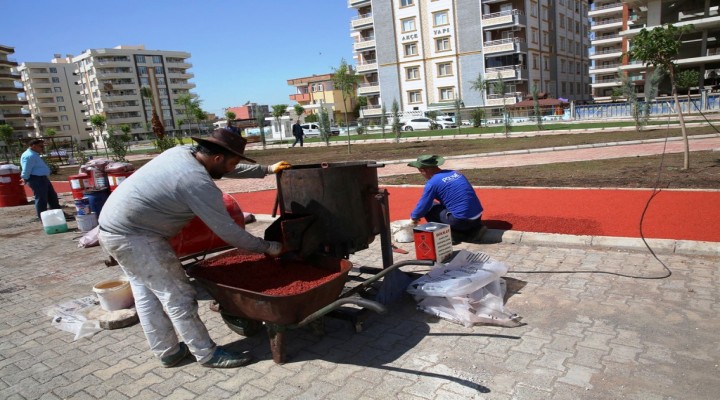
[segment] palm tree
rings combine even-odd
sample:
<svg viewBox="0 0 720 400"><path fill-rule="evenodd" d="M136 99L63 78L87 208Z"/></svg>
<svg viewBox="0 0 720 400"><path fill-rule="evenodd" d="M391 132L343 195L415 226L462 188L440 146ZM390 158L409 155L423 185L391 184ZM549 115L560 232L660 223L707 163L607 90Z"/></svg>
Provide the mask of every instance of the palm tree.
<svg viewBox="0 0 720 400"><path fill-rule="evenodd" d="M255 111L254 113L255 115L256 123L259 129L259 132L263 149L264 151L266 148L266 138L264 132L264 128L265 116L260 107L256 106L254 107Z"/></svg>
<svg viewBox="0 0 720 400"><path fill-rule="evenodd" d="M334 73L332 77L334 88L341 91L343 100L344 112L344 116L346 127L348 134L347 138L348 140L348 153L351 152L349 131L348 106L346 103L347 99L352 99L359 79L359 77L352 68L352 67L348 65L344 58L340 61L340 66L336 69L334 69Z"/></svg>
<svg viewBox="0 0 720 400"><path fill-rule="evenodd" d="M305 111L305 109L300 103L294 105L294 109L295 113L297 116L298 122L300 122L300 119L303 115Z"/></svg>
<svg viewBox="0 0 720 400"><path fill-rule="evenodd" d="M200 109L201 101L189 94L183 94L178 96L176 103L184 107L184 111L188 124L190 124L190 133L192 133L192 121L198 121L198 133L200 130L199 125L199 121L196 117L201 114L199 114L198 109Z"/></svg>
<svg viewBox="0 0 720 400"><path fill-rule="evenodd" d="M93 127L96 131L96 142L99 138L103 142L103 146L105 149L106 157L109 158L109 154L107 148L107 144L104 138L103 134L106 124L107 120L105 116L101 114L95 114L90 117L90 122Z"/></svg>
<svg viewBox="0 0 720 400"><path fill-rule="evenodd" d="M281 117L286 113L288 106L287 104L278 104L272 106L272 115L275 120L278 132L280 133L281 143L284 143L283 138L283 133L281 128L280 121Z"/></svg>

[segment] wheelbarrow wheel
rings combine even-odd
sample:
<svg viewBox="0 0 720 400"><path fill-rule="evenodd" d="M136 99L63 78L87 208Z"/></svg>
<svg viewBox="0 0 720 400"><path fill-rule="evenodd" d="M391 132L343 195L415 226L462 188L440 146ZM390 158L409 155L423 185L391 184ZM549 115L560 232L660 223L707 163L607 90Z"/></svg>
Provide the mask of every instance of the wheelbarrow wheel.
<svg viewBox="0 0 720 400"><path fill-rule="evenodd" d="M260 321L238 317L226 314L220 310L220 313L224 321L229 328L234 332L243 336L251 337L257 334L262 328L262 322Z"/></svg>

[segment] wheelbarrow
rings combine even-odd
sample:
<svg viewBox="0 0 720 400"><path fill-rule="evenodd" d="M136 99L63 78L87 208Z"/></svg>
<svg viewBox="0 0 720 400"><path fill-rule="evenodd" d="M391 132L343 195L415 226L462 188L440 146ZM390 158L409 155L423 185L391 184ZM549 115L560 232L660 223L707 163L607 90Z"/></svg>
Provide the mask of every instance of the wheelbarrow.
<svg viewBox="0 0 720 400"><path fill-rule="evenodd" d="M387 311L386 307L378 302L358 296L368 289L370 285L389 273L403 266L411 265L432 266L434 262L427 260L410 260L397 263L392 265L354 287L344 291L349 271L352 267L352 263L345 259L322 256L306 259L307 265L328 270L339 274L329 281L297 294L282 296L253 291L229 285L220 278L210 280L202 276L202 264L196 263L187 267L188 275L196 279L218 302L223 319L230 329L237 333L250 336L258 331L260 326L264 324L268 333L273 360L276 364L282 364L286 361L285 348L285 335L286 331L303 327L318 321L325 315L347 304L352 304L382 314Z"/></svg>

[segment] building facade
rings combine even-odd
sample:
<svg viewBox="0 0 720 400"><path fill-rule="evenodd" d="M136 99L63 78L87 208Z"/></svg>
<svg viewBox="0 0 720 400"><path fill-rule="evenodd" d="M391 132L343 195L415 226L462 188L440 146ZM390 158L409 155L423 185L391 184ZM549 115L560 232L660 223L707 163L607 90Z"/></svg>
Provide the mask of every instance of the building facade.
<svg viewBox="0 0 720 400"><path fill-rule="evenodd" d="M626 1L612 0L595 0L589 13L591 20L591 60L592 92L594 100L598 102L613 100L613 91L622 84L617 74L626 74L629 81L636 86L639 97L644 97L649 83L646 66L639 62L628 58L626 52L631 49L633 36L645 28L650 30L656 27L671 24L677 27L692 25L692 30L683 35L681 50L676 62L679 70L690 69L697 70L701 78L697 86L700 92L717 84L720 73L720 18L717 1L707 0L630 0ZM660 95L669 94L669 83L667 79L660 84Z"/></svg>
<svg viewBox="0 0 720 400"><path fill-rule="evenodd" d="M457 99L466 107L492 107L513 104L537 89L554 97L585 101L590 98L587 54L588 40L587 0L348 0L348 5L359 13L351 20L351 36L355 38L354 48L357 71L363 78L357 93L368 98L368 106L361 111L364 117L378 116L383 104L388 111L396 100L401 110L421 112L452 109ZM485 82L484 91L472 88L476 82ZM504 84L504 93L498 93L500 79Z"/></svg>
<svg viewBox="0 0 720 400"><path fill-rule="evenodd" d="M188 71L192 65L186 60L192 56L188 52L156 50L146 50L143 45L138 46L118 46L114 48L98 49L90 49L71 59L76 66L75 71L79 93L88 119L94 114L101 114L106 117L108 126L116 129L123 125L129 125L133 134L148 132L154 106L167 132L178 129L189 120L182 105L178 104L178 96L190 94L195 85L189 81L194 75ZM146 98L142 94L142 88L148 88L152 96Z"/></svg>
<svg viewBox="0 0 720 400"><path fill-rule="evenodd" d="M51 62L27 62L18 67L23 84L36 135L44 137L50 128L60 136L70 136L75 140L81 141L90 139L89 133L91 129L87 124L87 120L84 114L86 108L80 103L82 99L78 93L74 74L75 66L72 62L70 56L63 58L57 53Z"/></svg>
<svg viewBox="0 0 720 400"><path fill-rule="evenodd" d="M349 120L354 120L354 116L353 112L355 108L356 102L353 96L343 99L343 94L341 90L335 88L332 79L333 74L323 74L291 79L287 80L288 85L296 87L296 93L289 96L290 100L296 102L305 108L305 114L317 113L322 105L327 110L331 122L344 121L346 110ZM361 89L357 88L359 94Z"/></svg>
<svg viewBox="0 0 720 400"><path fill-rule="evenodd" d="M28 103L24 95L24 91L20 84L21 75L16 72L18 65L17 61L7 56L14 54L14 48L12 47L0 44L0 125L10 125L13 129L13 136L16 140L30 135L32 131L26 123L30 115L22 111L27 107Z"/></svg>

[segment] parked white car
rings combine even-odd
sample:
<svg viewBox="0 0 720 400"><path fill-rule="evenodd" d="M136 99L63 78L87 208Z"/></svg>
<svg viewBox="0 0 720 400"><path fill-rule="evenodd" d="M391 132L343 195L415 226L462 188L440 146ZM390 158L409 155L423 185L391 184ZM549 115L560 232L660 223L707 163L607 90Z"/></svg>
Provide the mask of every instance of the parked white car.
<svg viewBox="0 0 720 400"><path fill-rule="evenodd" d="M440 116L435 119L435 121L440 129L457 128L457 126L454 121L453 117L445 116Z"/></svg>
<svg viewBox="0 0 720 400"><path fill-rule="evenodd" d="M301 125L303 130L304 136L309 138L312 137L321 137L321 132L320 127L318 123L306 123ZM341 133L338 127L331 127L330 132L331 136L337 136Z"/></svg>
<svg viewBox="0 0 720 400"><path fill-rule="evenodd" d="M424 130L434 129L437 127L437 123L432 120L428 118L422 117L416 117L403 121L404 125L402 129L406 131L421 130L426 129Z"/></svg>

